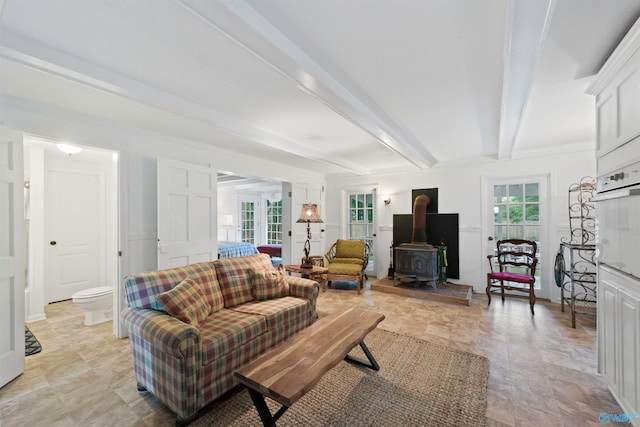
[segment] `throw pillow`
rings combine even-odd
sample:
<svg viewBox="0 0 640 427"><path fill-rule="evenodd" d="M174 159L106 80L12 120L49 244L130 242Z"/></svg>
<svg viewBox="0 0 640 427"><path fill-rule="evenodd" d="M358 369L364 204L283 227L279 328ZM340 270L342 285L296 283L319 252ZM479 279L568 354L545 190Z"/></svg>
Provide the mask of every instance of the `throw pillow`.
<svg viewBox="0 0 640 427"><path fill-rule="evenodd" d="M196 327L207 318L211 311L211 307L206 300L198 281L187 276L182 282L172 289L157 296L164 309L169 315Z"/></svg>
<svg viewBox="0 0 640 427"><path fill-rule="evenodd" d="M250 271L253 291L255 300L264 300L283 297L288 295L288 283L283 269L273 270L254 270Z"/></svg>

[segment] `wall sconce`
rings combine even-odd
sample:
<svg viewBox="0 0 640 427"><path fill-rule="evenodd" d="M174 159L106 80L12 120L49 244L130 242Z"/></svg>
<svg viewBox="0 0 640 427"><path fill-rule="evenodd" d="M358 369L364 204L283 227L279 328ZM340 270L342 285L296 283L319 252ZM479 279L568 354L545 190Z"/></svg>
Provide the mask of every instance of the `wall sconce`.
<svg viewBox="0 0 640 427"><path fill-rule="evenodd" d="M304 246L304 257L300 266L302 268L311 268L313 267L310 257L309 259L310 245L311 234L310 227L310 223L321 223L323 222L318 212L317 204L303 204L301 213L299 219L295 222L300 223L307 223L307 237Z"/></svg>
<svg viewBox="0 0 640 427"><path fill-rule="evenodd" d="M386 195L381 197L383 198L382 199L386 207L387 206L391 203L391 201L390 196Z"/></svg>

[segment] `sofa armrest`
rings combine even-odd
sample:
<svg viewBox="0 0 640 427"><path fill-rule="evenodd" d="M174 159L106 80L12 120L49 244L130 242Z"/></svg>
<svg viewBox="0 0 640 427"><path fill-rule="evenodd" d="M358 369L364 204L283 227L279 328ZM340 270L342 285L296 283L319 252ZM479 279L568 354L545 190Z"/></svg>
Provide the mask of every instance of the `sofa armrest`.
<svg viewBox="0 0 640 427"><path fill-rule="evenodd" d="M294 276L286 276L289 287L289 295L291 296L308 299L310 302L310 306L309 319L311 319L309 324L313 323L317 318L316 303L319 294L320 286L318 282L313 280Z"/></svg>
<svg viewBox="0 0 640 427"><path fill-rule="evenodd" d="M200 342L200 332L198 328L183 322L165 313L151 309L132 309L127 307L123 311L121 317L124 324L128 329L131 335L136 335L148 342L154 347L158 348L162 348L169 354L177 358L184 358L187 352L186 346Z"/></svg>
<svg viewBox="0 0 640 427"><path fill-rule="evenodd" d="M318 282L310 279L307 279L294 276L286 276L289 287L289 295L302 298L308 299L315 303L319 293L320 286Z"/></svg>

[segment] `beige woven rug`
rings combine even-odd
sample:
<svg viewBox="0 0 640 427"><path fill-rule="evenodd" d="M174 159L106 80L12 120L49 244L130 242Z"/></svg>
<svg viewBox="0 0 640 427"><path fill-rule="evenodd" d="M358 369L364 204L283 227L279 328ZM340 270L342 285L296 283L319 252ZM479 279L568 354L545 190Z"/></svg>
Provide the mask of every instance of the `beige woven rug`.
<svg viewBox="0 0 640 427"><path fill-rule="evenodd" d="M485 357L382 330L377 328L366 337L365 342L380 365L380 372L342 361L326 374L316 386L287 410L277 423L278 426L472 426L485 426L486 396L489 363ZM191 426L262 426L261 422L247 391L238 387L203 410L201 416ZM280 407L277 402L266 399L273 414ZM364 358L361 348L357 347L350 354Z"/></svg>

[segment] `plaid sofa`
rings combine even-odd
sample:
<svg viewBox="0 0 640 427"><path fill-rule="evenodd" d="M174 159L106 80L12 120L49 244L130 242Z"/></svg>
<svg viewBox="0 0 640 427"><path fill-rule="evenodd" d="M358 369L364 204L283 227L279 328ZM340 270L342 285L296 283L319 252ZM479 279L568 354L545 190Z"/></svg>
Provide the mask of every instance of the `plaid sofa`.
<svg viewBox="0 0 640 427"><path fill-rule="evenodd" d="M316 319L316 301L320 285L315 281L287 276L285 294L275 298L257 297L252 285L251 271L272 269L270 258L266 253L243 257L222 259L165 270L143 273L126 277L125 284L127 306L120 316L129 331L135 375L139 390L148 390L177 414L177 424L188 424L200 409L236 385L233 373L237 368L253 360L268 349L313 323ZM211 313L196 327L164 312L158 296L173 289L188 278L201 284L201 300L211 307Z"/></svg>

